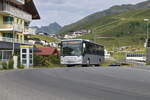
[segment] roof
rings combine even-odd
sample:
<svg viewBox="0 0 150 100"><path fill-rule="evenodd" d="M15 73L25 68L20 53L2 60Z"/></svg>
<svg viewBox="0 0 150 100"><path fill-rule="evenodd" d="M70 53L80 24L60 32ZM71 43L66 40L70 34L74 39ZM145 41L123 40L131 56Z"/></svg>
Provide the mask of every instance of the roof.
<svg viewBox="0 0 150 100"><path fill-rule="evenodd" d="M57 49L58 48L50 47L41 47L43 48L38 48L39 50L40 51L36 53L37 55L46 56L51 55L55 55L55 53L59 53Z"/></svg>
<svg viewBox="0 0 150 100"><path fill-rule="evenodd" d="M89 40L83 39L68 39L66 40L61 40L61 42L74 41L82 41L92 43L97 45L105 47L102 45Z"/></svg>
<svg viewBox="0 0 150 100"><path fill-rule="evenodd" d="M25 0L25 3L24 8L28 13L32 14L32 19L40 19L40 16L35 5L33 0Z"/></svg>
<svg viewBox="0 0 150 100"><path fill-rule="evenodd" d="M66 40L61 40L64 41L83 41L85 39L68 39ZM87 41L89 41L88 39Z"/></svg>
<svg viewBox="0 0 150 100"><path fill-rule="evenodd" d="M19 5L14 3L10 0L7 0L7 2L8 2L12 5L17 7L23 10L32 15L32 19L40 19L40 16L36 7L34 3L34 0L25 0L25 4L23 5Z"/></svg>

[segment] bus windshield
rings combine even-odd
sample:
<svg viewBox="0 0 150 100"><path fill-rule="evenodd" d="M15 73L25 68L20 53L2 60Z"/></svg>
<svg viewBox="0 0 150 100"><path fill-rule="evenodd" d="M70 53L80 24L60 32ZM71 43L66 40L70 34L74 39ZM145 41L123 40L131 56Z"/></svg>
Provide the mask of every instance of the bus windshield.
<svg viewBox="0 0 150 100"><path fill-rule="evenodd" d="M62 42L62 56L81 56L82 54L82 42L80 41L64 41L66 42Z"/></svg>

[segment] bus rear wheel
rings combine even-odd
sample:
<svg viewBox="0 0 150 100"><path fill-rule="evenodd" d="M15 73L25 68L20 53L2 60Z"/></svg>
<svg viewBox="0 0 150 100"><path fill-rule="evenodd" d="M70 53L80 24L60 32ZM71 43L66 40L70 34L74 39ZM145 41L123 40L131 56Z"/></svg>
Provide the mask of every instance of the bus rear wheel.
<svg viewBox="0 0 150 100"><path fill-rule="evenodd" d="M87 67L90 67L90 59L88 59L87 62Z"/></svg>
<svg viewBox="0 0 150 100"><path fill-rule="evenodd" d="M93 66L98 67L101 65L97 64Z"/></svg>

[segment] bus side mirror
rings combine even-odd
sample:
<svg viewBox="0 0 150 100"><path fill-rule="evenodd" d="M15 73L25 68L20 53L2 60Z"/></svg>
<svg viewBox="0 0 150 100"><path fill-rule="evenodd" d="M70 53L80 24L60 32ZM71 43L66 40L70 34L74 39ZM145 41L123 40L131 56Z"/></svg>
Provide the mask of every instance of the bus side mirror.
<svg viewBox="0 0 150 100"><path fill-rule="evenodd" d="M83 43L83 47L85 50L86 46L85 43Z"/></svg>
<svg viewBox="0 0 150 100"><path fill-rule="evenodd" d="M85 48L86 50L86 45L87 44L83 43L83 56L85 56L85 51L86 53Z"/></svg>

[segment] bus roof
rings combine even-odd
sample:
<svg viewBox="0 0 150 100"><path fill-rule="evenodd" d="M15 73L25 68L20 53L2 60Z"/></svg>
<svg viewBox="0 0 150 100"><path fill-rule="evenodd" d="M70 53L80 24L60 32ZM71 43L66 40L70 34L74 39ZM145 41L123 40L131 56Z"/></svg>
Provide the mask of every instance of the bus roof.
<svg viewBox="0 0 150 100"><path fill-rule="evenodd" d="M64 41L90 41L90 40L78 39L69 39L65 40L61 40Z"/></svg>
<svg viewBox="0 0 150 100"><path fill-rule="evenodd" d="M61 42L72 41L84 41L89 42L94 44L104 46L100 44L97 44L97 43L90 41L92 40L80 39L69 39L65 40L61 40Z"/></svg>

